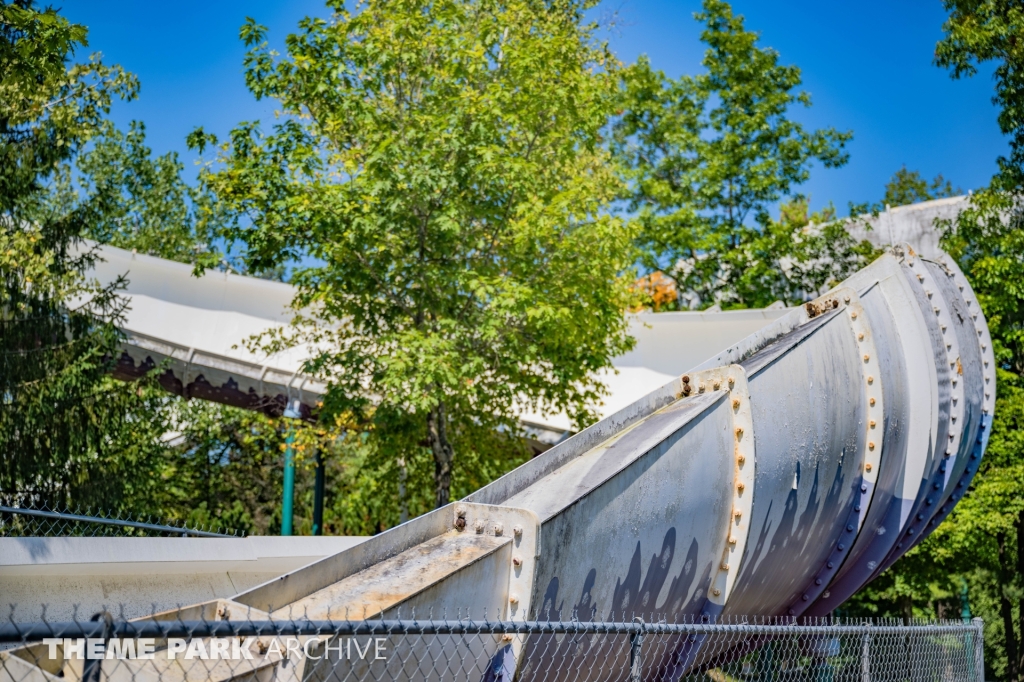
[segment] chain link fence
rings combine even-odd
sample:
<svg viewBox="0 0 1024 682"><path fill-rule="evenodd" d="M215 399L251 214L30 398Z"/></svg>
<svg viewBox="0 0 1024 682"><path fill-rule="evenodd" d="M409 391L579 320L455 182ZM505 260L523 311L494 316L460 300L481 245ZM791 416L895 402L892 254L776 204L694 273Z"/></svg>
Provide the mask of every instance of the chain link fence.
<svg viewBox="0 0 1024 682"><path fill-rule="evenodd" d="M6 623L0 627L0 682L51 682L59 677L77 682L190 682L195 681L396 682L401 680L495 682L612 682L616 681L789 682L983 682L981 620L902 624L880 621L834 622L807 624L758 619L679 624L636 620L615 622L490 621L465 618L432 620L408 619L326 620L271 618L264 614L239 612L237 603L220 601L126 622L105 613L67 622Z"/></svg>
<svg viewBox="0 0 1024 682"><path fill-rule="evenodd" d="M111 514L85 509L71 509L48 505L40 501L21 499L17 496L2 495L0 499L0 537L238 537L245 534L226 529L194 527L172 523L150 517L142 518L123 513Z"/></svg>

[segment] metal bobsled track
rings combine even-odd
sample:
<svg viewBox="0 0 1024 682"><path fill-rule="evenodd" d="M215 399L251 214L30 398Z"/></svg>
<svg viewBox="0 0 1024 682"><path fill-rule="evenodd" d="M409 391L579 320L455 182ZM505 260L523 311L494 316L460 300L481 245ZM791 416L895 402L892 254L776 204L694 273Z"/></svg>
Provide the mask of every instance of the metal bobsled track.
<svg viewBox="0 0 1024 682"><path fill-rule="evenodd" d="M906 246L895 248L827 294L792 311L702 365L554 447L466 498L217 604L198 605L160 616L186 619L216 608L221 617L386 618L464 613L504 620L714 620L730 616L825 616L931 532L959 501L977 469L988 439L995 396L995 367L987 325L966 279L949 257L921 258ZM688 636L658 660L645 660L645 678L674 680L687 671L703 641ZM514 642L518 670L526 673L553 650L523 637ZM329 658L308 666L304 674L319 680L332 676ZM548 678L558 661L546 660Z"/></svg>

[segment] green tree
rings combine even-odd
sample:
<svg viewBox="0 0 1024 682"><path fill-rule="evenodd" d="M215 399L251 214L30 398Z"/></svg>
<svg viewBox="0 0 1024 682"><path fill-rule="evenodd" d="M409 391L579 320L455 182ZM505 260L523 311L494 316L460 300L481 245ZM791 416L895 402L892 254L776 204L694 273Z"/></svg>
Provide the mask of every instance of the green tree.
<svg viewBox="0 0 1024 682"><path fill-rule="evenodd" d="M745 29L742 16L734 15L729 5L721 0L704 0L703 11L695 16L706 25L700 39L708 46L703 62L706 73L674 79L652 69L646 57L624 71L622 113L615 127L615 151L631 182L627 197L630 210L636 214L643 262L649 270L661 270L674 279L680 296L692 296L688 307L747 306L760 302L763 289L778 289L777 282L753 289L746 271L760 249L749 252L743 247L760 238L771 222L769 208L807 179L813 161L828 167L842 166L848 159L843 147L852 135L830 128L808 132L789 116L793 106L810 106L810 95L797 89L801 83L799 68L781 65L776 51L758 46L759 34ZM785 217L775 227L790 225Z"/></svg>
<svg viewBox="0 0 1024 682"><path fill-rule="evenodd" d="M145 125L133 120L127 133L120 131L109 121L105 121L88 147L58 168L49 186L48 209L57 214L70 213L87 202L93 205L96 218L86 226L86 236L98 242L177 261L215 267L223 262L224 256L216 246L230 218L208 193L189 185L183 177L183 165L173 151L154 158L145 140Z"/></svg>
<svg viewBox="0 0 1024 682"><path fill-rule="evenodd" d="M27 0L0 3L0 454L0 491L35 503L93 505L115 508L129 495L144 499L153 480L143 470L159 451L160 424L152 417L155 407L152 397L108 377L119 339L116 324L123 304L117 295L118 283L102 288L83 277L95 255L81 245L81 237L96 216L97 207L87 201L71 212L56 214L48 210L46 186L56 167L76 154L98 133L113 98L131 99L137 90L136 80L117 67L107 67L94 57L89 62L68 65L76 50L86 44L86 29L67 20L52 9L40 10Z"/></svg>
<svg viewBox="0 0 1024 682"><path fill-rule="evenodd" d="M971 205L947 231L944 247L957 258L976 291L988 319L999 369L999 383L993 435L970 502L958 509L954 522L964 533L964 550L988 571L992 608L999 615L988 624L994 640L1003 646L988 658L1002 678L1016 682L1024 681L1024 489L1024 442L1020 437L1024 407L1024 310L1024 217L1019 200L1024 187L1024 41L1024 6L1004 0L944 0L949 16L935 54L936 65L950 69L954 78L974 75L982 62L994 63L995 103L999 108L998 123L1003 133L1009 137L1010 154L997 160L1000 169L986 190L973 194Z"/></svg>
<svg viewBox="0 0 1024 682"><path fill-rule="evenodd" d="M880 202L857 204L850 202L850 217L871 213L876 214L890 207L902 206L937 199L956 196L964 193L961 188L953 186L951 182L939 174L929 183L917 170L909 171L904 164L890 179L885 188L884 196Z"/></svg>
<svg viewBox="0 0 1024 682"><path fill-rule="evenodd" d="M602 393L593 373L630 345L622 312L628 301L629 234L625 225L603 211L619 190L599 137L614 99L618 68L582 17L590 2L575 0L367 0L351 12L343 2L330 2L331 19L303 19L281 58L266 46L264 29L250 21L241 30L248 46L246 80L256 97L277 99L285 119L266 134L254 124L241 124L220 149L221 165L202 177L220 199L252 221L235 229L251 268L270 268L288 259L307 259L295 273L296 307L306 311L282 342L311 341L322 350L308 367L331 380L325 414L351 412L372 418L372 434L392 458L413 458L425 447L433 460L434 503L440 507L450 499L454 465L470 460L478 432L505 434L506 468L521 456L513 448L517 408L528 405L566 411L580 424L591 418L588 408ZM201 147L212 140L197 130L191 141Z"/></svg>

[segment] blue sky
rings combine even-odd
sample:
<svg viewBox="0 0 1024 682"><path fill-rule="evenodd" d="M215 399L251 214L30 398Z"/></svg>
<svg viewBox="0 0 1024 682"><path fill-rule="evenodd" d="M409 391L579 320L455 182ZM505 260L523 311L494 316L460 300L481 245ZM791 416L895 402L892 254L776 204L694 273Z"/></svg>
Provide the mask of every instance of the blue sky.
<svg viewBox="0 0 1024 682"><path fill-rule="evenodd" d="M964 190L984 185L995 170L995 159L1008 148L997 127L990 68L969 80L954 81L931 63L945 15L940 0L873 0L824 2L805 0L735 0L733 9L746 17L747 27L762 32L762 44L776 48L784 63L800 66L813 108L796 112L796 117L810 128L830 126L854 132L849 165L837 170L816 169L801 191L810 195L815 209L832 200L843 215L848 201L877 201L887 178L903 164L930 177L940 172ZM196 125L222 136L241 120L272 120L273 103L257 102L245 88L242 71L243 50L237 31L247 14L269 27L271 41L278 46L304 15L325 15L322 1L222 0L181 0L172 4L120 0L65 0L59 5L70 19L90 27L90 51L102 51L108 63L118 63L137 74L143 83L139 100L116 107L113 118L124 127L132 118L146 122L149 143L156 153L177 150L189 168L195 157L185 147L184 138ZM648 53L654 66L674 75L699 72L704 47L699 41L700 26L691 18L700 2L676 0L606 0L598 12L616 16L616 25L606 33L614 50L624 62Z"/></svg>

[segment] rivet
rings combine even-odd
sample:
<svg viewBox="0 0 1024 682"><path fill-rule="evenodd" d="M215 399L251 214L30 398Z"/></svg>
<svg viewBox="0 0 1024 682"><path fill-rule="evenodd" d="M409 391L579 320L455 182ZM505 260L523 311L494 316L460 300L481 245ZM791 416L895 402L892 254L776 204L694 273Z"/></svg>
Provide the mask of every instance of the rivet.
<svg viewBox="0 0 1024 682"><path fill-rule="evenodd" d="M466 526L466 521L464 517L458 517L455 521L455 528L461 532Z"/></svg>
<svg viewBox="0 0 1024 682"><path fill-rule="evenodd" d="M495 536L501 536L503 533L503 524L499 523L496 523L493 527L493 529Z"/></svg>
<svg viewBox="0 0 1024 682"><path fill-rule="evenodd" d="M691 378L687 375L683 375L681 379L683 384L689 384Z"/></svg>
<svg viewBox="0 0 1024 682"><path fill-rule="evenodd" d="M517 526L514 526L513 531L515 537L521 537L523 532L523 528L519 525L515 525Z"/></svg>
<svg viewBox="0 0 1024 682"><path fill-rule="evenodd" d="M510 603L514 605L519 603L519 596L516 594L510 594L509 599Z"/></svg>
<svg viewBox="0 0 1024 682"><path fill-rule="evenodd" d="M712 590L714 596L720 596L721 594L721 590L717 588L714 588L713 591Z"/></svg>
<svg viewBox="0 0 1024 682"><path fill-rule="evenodd" d="M740 465L744 464L745 460L745 456L741 454L740 453L737 457L737 461Z"/></svg>
<svg viewBox="0 0 1024 682"><path fill-rule="evenodd" d="M816 578L815 581L815 585L820 585L822 584L822 580L820 578Z"/></svg>
<svg viewBox="0 0 1024 682"><path fill-rule="evenodd" d="M734 409L738 409L739 408L741 404L739 399L734 399L733 398L732 405Z"/></svg>
<svg viewBox="0 0 1024 682"><path fill-rule="evenodd" d="M926 294L928 298L932 298L933 294L931 291L927 290L926 289Z"/></svg>
<svg viewBox="0 0 1024 682"><path fill-rule="evenodd" d="M729 564L726 562L722 562L721 567L722 570L728 571L729 569Z"/></svg>
<svg viewBox="0 0 1024 682"><path fill-rule="evenodd" d="M875 428L876 426L876 421L874 420L869 420L869 424L870 428Z"/></svg>
<svg viewBox="0 0 1024 682"><path fill-rule="evenodd" d="M466 515L466 511L465 507L461 506L457 506L455 510L456 516L461 517L465 517Z"/></svg>
<svg viewBox="0 0 1024 682"><path fill-rule="evenodd" d="M742 514L743 513L739 510L735 510L737 511L734 511L734 517L738 519L741 518Z"/></svg>
<svg viewBox="0 0 1024 682"><path fill-rule="evenodd" d="M519 556L514 556L512 560L513 565L518 567L522 565L522 558Z"/></svg>
<svg viewBox="0 0 1024 682"><path fill-rule="evenodd" d="M728 539L729 544L733 545L737 544L737 538L734 536L730 536Z"/></svg>
<svg viewBox="0 0 1024 682"><path fill-rule="evenodd" d="M698 386L698 391L701 393L705 392L706 385L705 387L705 385L702 381Z"/></svg>
<svg viewBox="0 0 1024 682"><path fill-rule="evenodd" d="M715 380L713 383L713 387L715 390L719 390L721 386L721 384L720 380Z"/></svg>
<svg viewBox="0 0 1024 682"><path fill-rule="evenodd" d="M851 299L849 295L845 295L847 296L844 296L844 301L845 303L849 303Z"/></svg>
<svg viewBox="0 0 1024 682"><path fill-rule="evenodd" d="M728 379L728 383L730 387L734 386L735 382L735 378L733 377L729 377Z"/></svg>
<svg viewBox="0 0 1024 682"><path fill-rule="evenodd" d="M826 564L828 569L830 569L834 568L834 563L830 561Z"/></svg>
<svg viewBox="0 0 1024 682"><path fill-rule="evenodd" d="M822 595L823 598L828 598L830 597L830 593L829 591L825 591Z"/></svg>
<svg viewBox="0 0 1024 682"><path fill-rule="evenodd" d="M742 492L745 488L745 484L742 482L741 482L737 484L737 487L738 491Z"/></svg>
<svg viewBox="0 0 1024 682"><path fill-rule="evenodd" d="M854 311L850 313L851 320L852 319L857 319L857 313Z"/></svg>
<svg viewBox="0 0 1024 682"><path fill-rule="evenodd" d="M474 528L478 534L482 534L485 529L485 524L483 520L479 520L474 523Z"/></svg>
<svg viewBox="0 0 1024 682"><path fill-rule="evenodd" d="M862 493L866 493L868 489L866 485L862 485L860 490L861 490Z"/></svg>
<svg viewBox="0 0 1024 682"><path fill-rule="evenodd" d="M841 543L837 545L837 549L838 551L842 551L845 549L845 545Z"/></svg>
<svg viewBox="0 0 1024 682"><path fill-rule="evenodd" d="M741 437L743 433L743 428L741 427L736 427L735 430L735 434L737 438L737 439Z"/></svg>
<svg viewBox="0 0 1024 682"><path fill-rule="evenodd" d="M874 406L875 404L875 398L871 397L870 399L869 397L869 404L870 406Z"/></svg>
<svg viewBox="0 0 1024 682"><path fill-rule="evenodd" d="M871 463L866 463L865 466L865 470L868 472L872 471L873 467ZM873 444L871 444L871 448L873 449Z"/></svg>
<svg viewBox="0 0 1024 682"><path fill-rule="evenodd" d="M846 528L847 532L853 532L854 528L852 525L848 525Z"/></svg>
<svg viewBox="0 0 1024 682"><path fill-rule="evenodd" d="M809 596L805 594L801 596L803 601L807 601L809 600Z"/></svg>
<svg viewBox="0 0 1024 682"><path fill-rule="evenodd" d="M874 378L873 380L873 376L868 376L867 381L868 385L873 384Z"/></svg>
<svg viewBox="0 0 1024 682"><path fill-rule="evenodd" d="M864 335L863 333L859 333L858 335L858 339L859 341L863 341L864 339Z"/></svg>
<svg viewBox="0 0 1024 682"><path fill-rule="evenodd" d="M919 281L923 282L924 280L924 276L922 273L918 273L917 276L919 280Z"/></svg>
<svg viewBox="0 0 1024 682"><path fill-rule="evenodd" d="M874 442L869 442L868 445L869 450L874 450L875 446Z"/></svg>
<svg viewBox="0 0 1024 682"><path fill-rule="evenodd" d="M870 356L867 354L866 353L863 357L864 362L868 362L870 360Z"/></svg>

